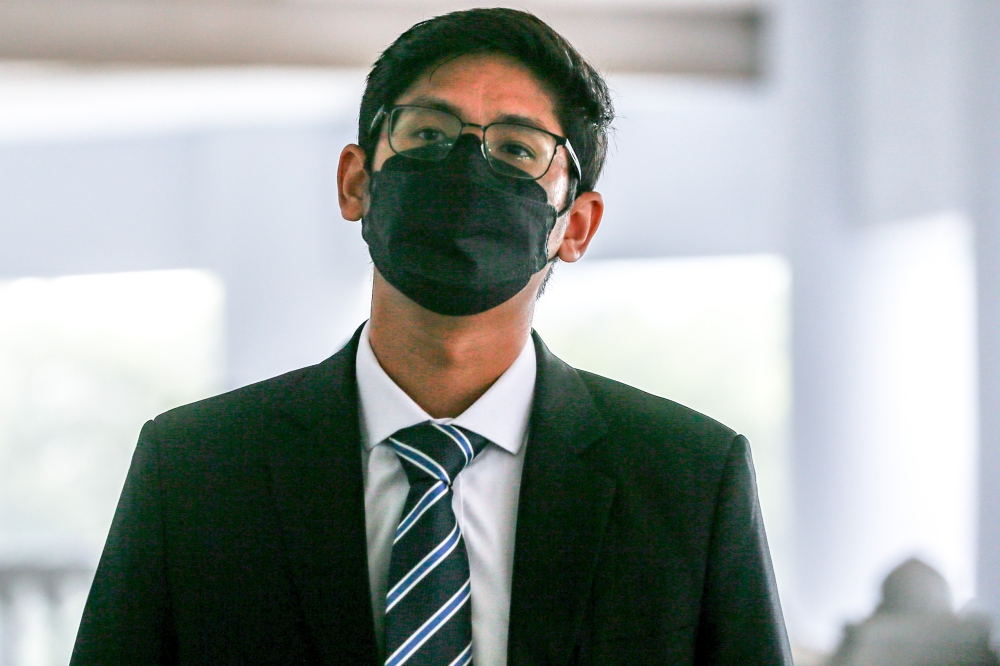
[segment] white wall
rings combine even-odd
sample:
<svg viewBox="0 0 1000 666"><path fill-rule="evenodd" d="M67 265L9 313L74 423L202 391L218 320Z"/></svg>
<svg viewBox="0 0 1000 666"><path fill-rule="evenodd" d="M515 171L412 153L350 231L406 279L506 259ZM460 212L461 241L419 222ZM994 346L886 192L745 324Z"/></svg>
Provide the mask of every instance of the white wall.
<svg viewBox="0 0 1000 666"><path fill-rule="evenodd" d="M777 101L773 87L766 82L688 80L636 75L611 77L619 118L605 175L598 185L607 202L606 218L592 248L593 257L667 256L768 253L785 250L787 233L784 206L783 155Z"/></svg>

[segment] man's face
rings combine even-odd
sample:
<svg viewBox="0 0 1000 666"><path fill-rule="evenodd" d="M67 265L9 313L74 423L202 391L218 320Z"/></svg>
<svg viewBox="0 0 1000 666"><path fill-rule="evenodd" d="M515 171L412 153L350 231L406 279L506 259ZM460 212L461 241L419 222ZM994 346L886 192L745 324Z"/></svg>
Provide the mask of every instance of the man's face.
<svg viewBox="0 0 1000 666"><path fill-rule="evenodd" d="M563 129L557 118L552 97L541 85L529 69L512 59L502 56L477 54L458 57L425 72L395 103L439 108L451 112L464 122L483 126L497 122L512 122L536 127L563 136ZM569 186L569 159L564 148L559 148L546 175L537 181L547 191L549 203L559 210L564 206ZM388 142L387 129L384 122L372 164L373 170L377 172L393 152ZM482 130L468 126L464 131L482 137Z"/></svg>
<svg viewBox="0 0 1000 666"><path fill-rule="evenodd" d="M484 126L498 122L516 123L531 126L562 136L565 132L556 115L554 99L527 67L515 60L503 56L478 54L462 56L430 68L393 103L437 107L450 112L466 123ZM547 257L573 263L583 256L600 224L604 208L602 196L594 191L581 192L573 201L567 201L571 179L571 160L565 147L559 147L549 169L537 182L545 190L549 204L558 210L571 206L556 222L547 240ZM350 144L342 150L338 173L338 194L342 214L346 220L358 221L366 216L370 208L370 177L365 153L357 144ZM371 170L376 173L394 153L388 142L387 129L384 122L371 162ZM533 299L548 272L549 266L536 272L524 291ZM467 126L464 131L482 136L482 129Z"/></svg>

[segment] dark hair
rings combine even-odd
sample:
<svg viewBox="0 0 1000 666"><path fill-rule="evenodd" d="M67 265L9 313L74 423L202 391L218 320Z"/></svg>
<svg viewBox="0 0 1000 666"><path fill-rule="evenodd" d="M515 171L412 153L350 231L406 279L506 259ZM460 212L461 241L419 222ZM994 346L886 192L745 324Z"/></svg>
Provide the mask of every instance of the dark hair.
<svg viewBox="0 0 1000 666"><path fill-rule="evenodd" d="M576 189L580 192L593 190L605 162L608 130L614 118L614 111L608 87L602 77L566 40L540 19L530 13L506 8L480 8L449 13L418 23L402 34L379 57L368 76L360 110L358 143L366 152L369 170L379 136L371 132L371 125L380 108L390 106L430 67L452 58L473 53L486 53L508 56L527 66L555 98L557 116L581 163L582 174Z"/></svg>

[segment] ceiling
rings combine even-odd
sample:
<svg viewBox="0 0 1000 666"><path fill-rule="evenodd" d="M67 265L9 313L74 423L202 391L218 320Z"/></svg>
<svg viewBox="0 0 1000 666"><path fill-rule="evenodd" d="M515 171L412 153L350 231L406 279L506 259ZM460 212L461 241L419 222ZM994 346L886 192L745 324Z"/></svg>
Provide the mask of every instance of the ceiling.
<svg viewBox="0 0 1000 666"><path fill-rule="evenodd" d="M470 1L352 0L0 0L0 58L56 60L93 63L204 65L257 64L343 66L368 66L397 35L414 23L449 10L477 6ZM752 77L758 72L762 22L767 5L749 0L526 0L515 5L534 12L552 24L602 70Z"/></svg>

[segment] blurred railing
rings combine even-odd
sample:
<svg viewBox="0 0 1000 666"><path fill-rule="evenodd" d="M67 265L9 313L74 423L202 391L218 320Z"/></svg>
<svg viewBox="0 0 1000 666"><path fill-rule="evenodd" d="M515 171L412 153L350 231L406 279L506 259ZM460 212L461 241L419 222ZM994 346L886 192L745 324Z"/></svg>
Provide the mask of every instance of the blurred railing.
<svg viewBox="0 0 1000 666"><path fill-rule="evenodd" d="M75 636L94 572L91 568L78 565L24 564L0 564L0 666L65 666L69 661Z"/></svg>

